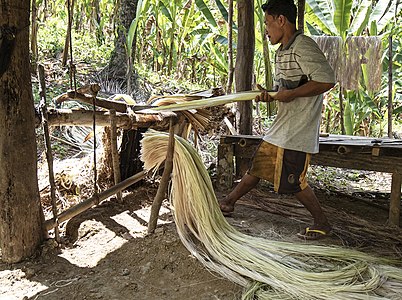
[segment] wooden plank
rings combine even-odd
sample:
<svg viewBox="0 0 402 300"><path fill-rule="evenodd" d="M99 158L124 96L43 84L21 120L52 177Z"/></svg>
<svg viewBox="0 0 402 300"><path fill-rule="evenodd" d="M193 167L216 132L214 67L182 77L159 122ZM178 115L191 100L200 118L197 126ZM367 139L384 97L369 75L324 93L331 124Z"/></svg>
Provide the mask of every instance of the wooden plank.
<svg viewBox="0 0 402 300"><path fill-rule="evenodd" d="M346 155L340 155L336 152L330 151L321 151L321 152L312 156L311 164L318 165L361 170L368 170L382 172L386 172L390 173L397 172L402 173L402 157L397 158L393 157L392 159L382 156L372 156L370 152L370 154L355 153L351 152Z"/></svg>

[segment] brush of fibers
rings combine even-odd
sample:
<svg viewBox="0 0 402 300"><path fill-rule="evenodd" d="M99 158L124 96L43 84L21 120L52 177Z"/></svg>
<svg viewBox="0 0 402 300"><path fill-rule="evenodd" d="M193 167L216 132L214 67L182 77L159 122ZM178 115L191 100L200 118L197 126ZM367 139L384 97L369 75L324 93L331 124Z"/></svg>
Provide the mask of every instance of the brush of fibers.
<svg viewBox="0 0 402 300"><path fill-rule="evenodd" d="M391 261L373 256L354 250L336 247L292 243L270 240L246 235L234 229L226 220L220 210L209 175L193 145L176 135L170 199L178 234L186 248L202 263L208 268L245 288L242 299L340 299L344 300L355 299L402 299L402 269L393 266ZM165 160L168 142L168 134L150 130L143 135L141 155L145 169L155 172Z"/></svg>

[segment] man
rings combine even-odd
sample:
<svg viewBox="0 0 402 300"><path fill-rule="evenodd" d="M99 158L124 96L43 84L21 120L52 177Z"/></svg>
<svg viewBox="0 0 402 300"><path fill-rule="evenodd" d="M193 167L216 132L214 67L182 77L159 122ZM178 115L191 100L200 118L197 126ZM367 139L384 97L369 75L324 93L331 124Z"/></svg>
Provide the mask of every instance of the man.
<svg viewBox="0 0 402 300"><path fill-rule="evenodd" d="M319 142L319 131L323 98L322 94L332 88L335 83L334 73L320 49L313 40L296 30L296 22L297 10L293 0L268 0L262 7L265 13L266 34L273 45L280 44L275 57L275 81L278 92L272 96L265 90L254 100L268 102L276 100L278 104L278 112L275 120L263 139L253 158L251 166L235 189L220 202L221 211L225 214L233 212L236 201L245 194L255 187L261 178L273 182L276 193L293 193L311 214L314 220L314 224L304 229L298 236L305 239L317 239L327 236L332 228L323 212L315 194L307 182L306 175L311 155L318 152Z"/></svg>

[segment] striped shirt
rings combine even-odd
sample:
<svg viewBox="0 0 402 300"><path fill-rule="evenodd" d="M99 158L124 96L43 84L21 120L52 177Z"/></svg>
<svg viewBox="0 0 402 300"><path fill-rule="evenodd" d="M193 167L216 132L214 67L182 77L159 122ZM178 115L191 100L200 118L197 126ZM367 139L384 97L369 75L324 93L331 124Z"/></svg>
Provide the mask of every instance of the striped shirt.
<svg viewBox="0 0 402 300"><path fill-rule="evenodd" d="M317 153L319 149L319 134L323 99L322 95L308 97L299 97L290 102L278 102L278 112L276 118L264 137L264 140L285 149L294 150L309 153ZM277 50L275 58L275 84L280 88L292 89L298 87L301 82L309 80L324 83L335 83L335 78L334 73L324 55L315 42L309 37L297 31L286 46L282 46Z"/></svg>

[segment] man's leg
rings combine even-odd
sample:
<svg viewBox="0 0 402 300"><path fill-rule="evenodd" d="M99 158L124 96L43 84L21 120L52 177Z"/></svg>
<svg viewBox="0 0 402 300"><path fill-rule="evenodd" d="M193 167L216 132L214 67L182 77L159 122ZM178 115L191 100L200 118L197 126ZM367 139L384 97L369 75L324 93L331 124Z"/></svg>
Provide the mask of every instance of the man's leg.
<svg viewBox="0 0 402 300"><path fill-rule="evenodd" d="M314 220L314 224L310 229L323 231L328 234L331 230L331 226L328 221L324 213L314 192L309 185L303 190L295 194L296 198L300 201L311 214ZM305 231L305 235L309 234L309 237L314 238L318 237L322 234L313 231L309 233Z"/></svg>
<svg viewBox="0 0 402 300"><path fill-rule="evenodd" d="M254 176L247 173L242 177L242 178L240 182L232 191L232 192L228 194L224 200L220 201L220 207L222 212L227 213L233 212L235 203L244 195L257 185L260 180L260 178Z"/></svg>

